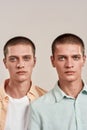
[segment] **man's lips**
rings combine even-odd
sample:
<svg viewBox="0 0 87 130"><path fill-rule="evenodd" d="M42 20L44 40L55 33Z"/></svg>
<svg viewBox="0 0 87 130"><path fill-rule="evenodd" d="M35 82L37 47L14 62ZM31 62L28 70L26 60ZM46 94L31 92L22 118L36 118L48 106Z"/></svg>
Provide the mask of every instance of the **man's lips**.
<svg viewBox="0 0 87 130"><path fill-rule="evenodd" d="M67 71L64 73L69 74L74 74L76 72L74 71Z"/></svg>
<svg viewBox="0 0 87 130"><path fill-rule="evenodd" d="M27 72L25 71L18 71L17 74L25 74Z"/></svg>

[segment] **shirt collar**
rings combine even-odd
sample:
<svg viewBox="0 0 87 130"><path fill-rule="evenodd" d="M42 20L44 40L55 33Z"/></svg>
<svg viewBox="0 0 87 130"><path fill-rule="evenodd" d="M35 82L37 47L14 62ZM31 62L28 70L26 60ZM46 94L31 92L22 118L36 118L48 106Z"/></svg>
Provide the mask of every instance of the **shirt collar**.
<svg viewBox="0 0 87 130"><path fill-rule="evenodd" d="M65 95L65 94L60 88L58 85L58 82L57 82L54 87L53 90L54 95L57 102L61 101Z"/></svg>
<svg viewBox="0 0 87 130"><path fill-rule="evenodd" d="M1 84L0 89L0 100L5 99L7 99L8 101L9 98L5 91L5 86L8 84L9 80L10 79L7 79ZM31 80L31 85L30 89L27 94L28 97L31 101L39 97L38 96L38 95L36 91L36 86L32 85L32 81Z"/></svg>
<svg viewBox="0 0 87 130"><path fill-rule="evenodd" d="M5 89L4 89L7 84L8 84L9 80L10 79L7 79L1 84L0 89L0 100L5 99L9 100L8 99L8 96L5 91Z"/></svg>
<svg viewBox="0 0 87 130"><path fill-rule="evenodd" d="M82 92L83 94L87 94L87 85L84 80L83 84L84 82L84 88L83 86Z"/></svg>
<svg viewBox="0 0 87 130"><path fill-rule="evenodd" d="M54 95L57 102L59 102L64 98L68 98L75 99L73 97L69 96L62 91L58 84L58 82L57 82L54 87L53 90ZM83 81L84 86L81 92L82 92L82 93L87 95L87 84L84 82Z"/></svg>
<svg viewBox="0 0 87 130"><path fill-rule="evenodd" d="M32 84L32 83L31 81L31 86L29 91L28 91L27 95L30 101L32 101L36 99L41 95L39 95L39 91L38 88L40 88Z"/></svg>

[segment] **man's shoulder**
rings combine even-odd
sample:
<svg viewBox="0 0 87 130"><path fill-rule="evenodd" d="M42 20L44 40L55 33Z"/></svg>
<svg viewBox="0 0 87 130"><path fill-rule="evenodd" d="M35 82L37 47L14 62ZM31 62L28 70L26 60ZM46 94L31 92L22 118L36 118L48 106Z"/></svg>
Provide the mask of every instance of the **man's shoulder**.
<svg viewBox="0 0 87 130"><path fill-rule="evenodd" d="M32 107L33 105L42 104L47 104L55 102L55 98L53 93L53 89L51 90L44 95L40 97L31 103Z"/></svg>
<svg viewBox="0 0 87 130"><path fill-rule="evenodd" d="M7 96L4 88L8 80L8 79L4 80L0 85L0 99L3 99Z"/></svg>
<svg viewBox="0 0 87 130"><path fill-rule="evenodd" d="M34 85L32 83L32 85L27 94L28 98L32 101L33 101L40 97L46 93L48 92L42 88L38 87L40 86Z"/></svg>
<svg viewBox="0 0 87 130"><path fill-rule="evenodd" d="M43 94L47 93L47 90L44 89L38 86L35 86L35 90L38 91L36 92L40 94L40 96L45 95Z"/></svg>

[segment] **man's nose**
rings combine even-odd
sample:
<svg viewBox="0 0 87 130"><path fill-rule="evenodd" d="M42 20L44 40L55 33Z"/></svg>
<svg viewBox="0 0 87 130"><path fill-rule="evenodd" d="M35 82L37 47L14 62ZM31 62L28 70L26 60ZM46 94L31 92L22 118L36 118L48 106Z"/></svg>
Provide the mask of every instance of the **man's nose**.
<svg viewBox="0 0 87 130"><path fill-rule="evenodd" d="M23 60L19 60L17 64L17 68L24 68L25 64Z"/></svg>
<svg viewBox="0 0 87 130"><path fill-rule="evenodd" d="M70 68L72 68L74 64L73 65L73 60L70 58L69 58L66 60L65 67Z"/></svg>

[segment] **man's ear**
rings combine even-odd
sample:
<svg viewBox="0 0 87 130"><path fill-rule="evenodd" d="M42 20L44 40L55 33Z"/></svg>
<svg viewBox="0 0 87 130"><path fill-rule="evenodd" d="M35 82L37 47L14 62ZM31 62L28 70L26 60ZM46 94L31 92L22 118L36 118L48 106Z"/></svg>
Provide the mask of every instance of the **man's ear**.
<svg viewBox="0 0 87 130"><path fill-rule="evenodd" d="M35 67L36 63L36 57L34 57L34 66L32 67Z"/></svg>
<svg viewBox="0 0 87 130"><path fill-rule="evenodd" d="M84 55L83 58L83 67L86 61L86 55Z"/></svg>
<svg viewBox="0 0 87 130"><path fill-rule="evenodd" d="M55 67L54 58L53 54L51 57L50 55L51 62L53 67Z"/></svg>
<svg viewBox="0 0 87 130"><path fill-rule="evenodd" d="M7 69L7 65L6 58L4 58L3 61L4 64Z"/></svg>

